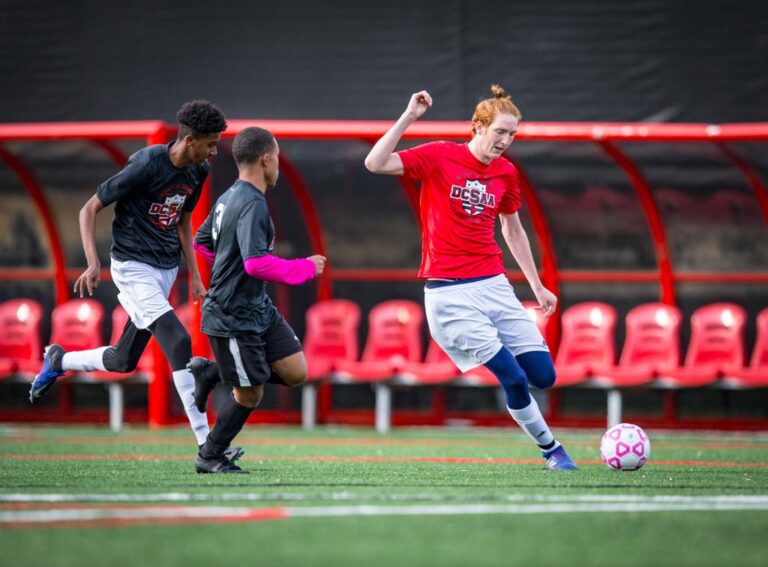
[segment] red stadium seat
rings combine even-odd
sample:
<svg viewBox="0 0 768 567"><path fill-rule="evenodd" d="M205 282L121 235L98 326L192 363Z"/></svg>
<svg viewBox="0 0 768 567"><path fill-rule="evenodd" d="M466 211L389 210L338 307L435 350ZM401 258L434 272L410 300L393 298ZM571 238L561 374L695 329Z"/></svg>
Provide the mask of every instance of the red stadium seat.
<svg viewBox="0 0 768 567"><path fill-rule="evenodd" d="M352 301L341 299L321 301L311 306L306 312L306 329L303 344L308 370L308 378L302 389L302 423L305 430L314 427L316 420L316 383L330 376L336 367L337 360L357 361L359 348L358 339L358 331L360 319L360 307Z"/></svg>
<svg viewBox="0 0 768 567"><path fill-rule="evenodd" d="M571 306L562 315L562 338L555 363L557 375L555 386L560 387L575 385L585 382L591 377L595 368L613 365L615 359L614 332L616 320L616 312L612 306L599 302L586 302Z"/></svg>
<svg viewBox="0 0 768 567"><path fill-rule="evenodd" d="M304 336L304 354L307 359L307 381L301 391L301 423L304 429L313 429L317 420L317 383L331 376L336 367L336 363L341 360L357 360L359 347L358 346L357 332L360 325L360 307L354 302L344 299L332 299L316 303L309 308L306 316L307 326Z"/></svg>
<svg viewBox="0 0 768 567"><path fill-rule="evenodd" d="M333 382L339 384L362 383L371 383L375 385L376 395L376 430L382 434L389 430L391 422L391 392L389 384L406 362L420 362L422 355L422 327L424 316L422 305L409 300L390 300L376 305L369 314L369 326L366 344L361 361L350 361L340 360L336 362L336 370L333 375Z"/></svg>
<svg viewBox="0 0 768 567"><path fill-rule="evenodd" d="M665 388L681 388L705 386L716 382L726 368L743 367L744 361L744 331L746 316L744 309L733 303L717 303L701 307L694 312L691 318L691 338L683 367L665 372L657 380L655 385Z"/></svg>
<svg viewBox="0 0 768 567"><path fill-rule="evenodd" d="M32 375L39 370L43 352L41 340L41 329L42 307L37 301L29 299L16 299L3 302L0 306L0 379L9 377L18 372Z"/></svg>
<svg viewBox="0 0 768 567"><path fill-rule="evenodd" d="M103 318L103 306L98 302L91 299L72 299L56 307L52 314L52 333L50 342L61 345L67 351L79 351L93 349L103 346L102 330Z"/></svg>
<svg viewBox="0 0 768 567"><path fill-rule="evenodd" d="M360 319L360 307L352 301L341 299L333 299L314 304L306 312L306 330L303 345L308 367L308 381L314 381L329 376L334 369L336 362L340 360L351 361L357 360L359 351L358 338L358 331Z"/></svg>
<svg viewBox="0 0 768 567"><path fill-rule="evenodd" d="M398 375L395 380L398 385L435 385L450 382L461 373L448 356L435 341L431 339L424 362L407 362L401 365Z"/></svg>
<svg viewBox="0 0 768 567"><path fill-rule="evenodd" d="M358 382L375 382L390 379L405 362L420 362L422 355L422 327L424 316L422 307L418 303L408 300L390 300L379 304L372 309L369 315L369 327L367 340L361 361L338 360L333 380L341 383Z"/></svg>
<svg viewBox="0 0 768 567"><path fill-rule="evenodd" d="M729 388L755 388L768 386L768 307L759 313L757 319L757 337L749 366L745 368L737 365L725 366L724 371L725 376L722 381L723 386Z"/></svg>
<svg viewBox="0 0 768 567"><path fill-rule="evenodd" d="M650 303L634 307L626 316L626 337L618 365L593 365L593 378L591 384L599 387L616 388L638 386L650 383L655 377L679 366L680 358L680 334L681 316L680 311L675 307L660 303Z"/></svg>

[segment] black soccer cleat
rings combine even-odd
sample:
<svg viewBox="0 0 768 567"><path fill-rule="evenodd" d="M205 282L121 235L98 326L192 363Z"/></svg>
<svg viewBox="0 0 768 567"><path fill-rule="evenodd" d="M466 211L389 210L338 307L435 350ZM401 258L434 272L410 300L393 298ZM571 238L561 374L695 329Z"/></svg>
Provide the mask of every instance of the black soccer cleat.
<svg viewBox="0 0 768 567"><path fill-rule="evenodd" d="M60 345L52 344L45 348L43 363L40 371L35 377L31 385L29 395L30 403L34 404L39 400L43 398L54 384L57 378L63 375L65 371L59 370L55 370L55 368L61 369L61 360L66 351Z"/></svg>
<svg viewBox="0 0 768 567"><path fill-rule="evenodd" d="M242 447L234 447L230 446L224 451L223 456L232 463L239 459L243 456L245 452Z"/></svg>
<svg viewBox="0 0 768 567"><path fill-rule="evenodd" d="M198 454L195 460L195 469L198 474L205 474L209 473L220 474L247 474L250 472L242 469L223 456L206 459Z"/></svg>
<svg viewBox="0 0 768 567"><path fill-rule="evenodd" d="M217 372L209 379L207 369L214 363L203 357L193 357L185 367L192 373L195 384L193 395L195 406L202 413L206 413L208 397L220 380Z"/></svg>

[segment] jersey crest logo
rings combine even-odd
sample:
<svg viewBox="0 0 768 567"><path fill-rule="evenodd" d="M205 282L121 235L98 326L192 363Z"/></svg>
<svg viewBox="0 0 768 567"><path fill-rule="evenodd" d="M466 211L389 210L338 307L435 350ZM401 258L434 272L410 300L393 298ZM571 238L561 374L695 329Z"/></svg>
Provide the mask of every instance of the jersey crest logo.
<svg viewBox="0 0 768 567"><path fill-rule="evenodd" d="M487 206L495 210L495 195L486 191L486 185L476 180L467 180L464 187L456 185L451 185L450 198L461 201L462 207L467 214L472 216L481 214Z"/></svg>
<svg viewBox="0 0 768 567"><path fill-rule="evenodd" d="M174 192L170 194L166 193L160 195L161 200L165 197L163 201L152 203L148 212L152 223L158 228L166 230L177 223L177 219L187 198L187 192Z"/></svg>

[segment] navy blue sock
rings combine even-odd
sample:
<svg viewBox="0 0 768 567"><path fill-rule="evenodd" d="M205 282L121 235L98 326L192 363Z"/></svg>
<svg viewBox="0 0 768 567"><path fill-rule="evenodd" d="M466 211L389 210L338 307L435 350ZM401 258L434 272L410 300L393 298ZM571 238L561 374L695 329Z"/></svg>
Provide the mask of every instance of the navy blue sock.
<svg viewBox="0 0 768 567"><path fill-rule="evenodd" d="M524 371L530 384L541 390L554 386L556 375L552 358L549 352L541 351L529 351L515 357L519 365Z"/></svg>
<svg viewBox="0 0 768 567"><path fill-rule="evenodd" d="M507 406L512 409L521 409L530 405L531 399L528 389L528 381L525 372L518 363L513 355L506 347L502 347L498 353L489 361L485 365L497 378L506 394L507 400Z"/></svg>

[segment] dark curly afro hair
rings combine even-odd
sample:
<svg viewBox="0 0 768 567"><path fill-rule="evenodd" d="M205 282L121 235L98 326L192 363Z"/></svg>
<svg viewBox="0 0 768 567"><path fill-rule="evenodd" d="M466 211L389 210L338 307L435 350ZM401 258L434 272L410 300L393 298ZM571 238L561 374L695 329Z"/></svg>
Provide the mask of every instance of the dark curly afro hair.
<svg viewBox="0 0 768 567"><path fill-rule="evenodd" d="M220 109L214 104L206 100L193 100L183 104L177 113L176 117L179 124L179 139L189 135L196 137L203 137L215 133L223 132L227 127L227 123L224 115Z"/></svg>

